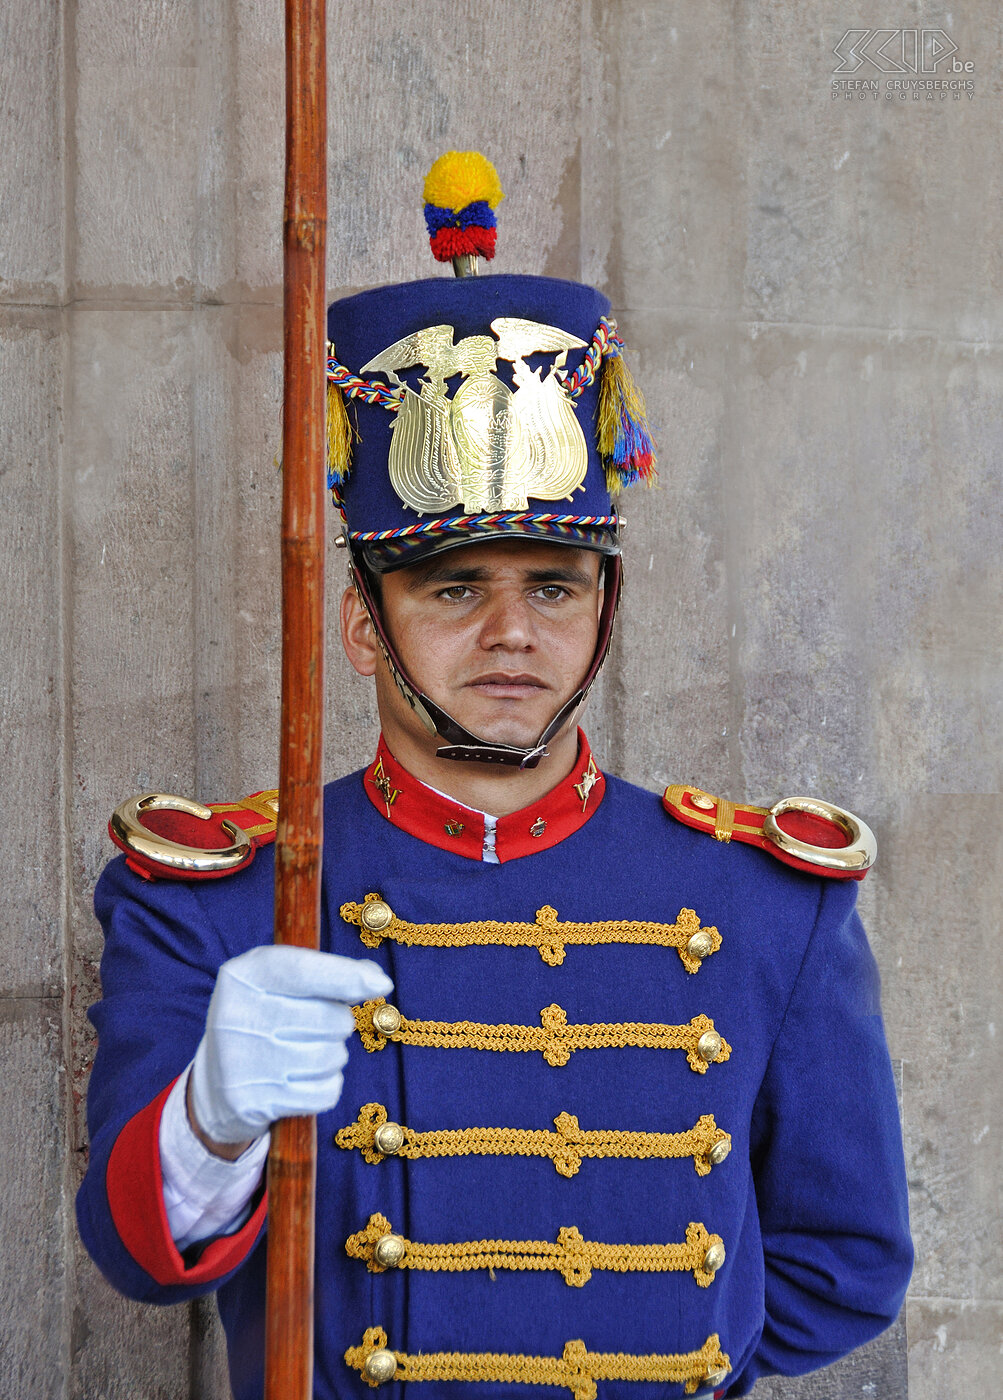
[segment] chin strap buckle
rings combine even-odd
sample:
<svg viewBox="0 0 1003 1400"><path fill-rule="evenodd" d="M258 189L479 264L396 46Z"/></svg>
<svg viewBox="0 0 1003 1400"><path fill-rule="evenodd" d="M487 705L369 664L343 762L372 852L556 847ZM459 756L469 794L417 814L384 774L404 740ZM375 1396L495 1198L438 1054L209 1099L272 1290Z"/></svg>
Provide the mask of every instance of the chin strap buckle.
<svg viewBox="0 0 1003 1400"><path fill-rule="evenodd" d="M472 735L470 743L453 743L441 746L436 750L436 756L440 758L461 761L475 761L517 767L521 769L535 768L543 757L548 755L546 744L539 744L534 748L526 750L512 746L494 745L474 740Z"/></svg>

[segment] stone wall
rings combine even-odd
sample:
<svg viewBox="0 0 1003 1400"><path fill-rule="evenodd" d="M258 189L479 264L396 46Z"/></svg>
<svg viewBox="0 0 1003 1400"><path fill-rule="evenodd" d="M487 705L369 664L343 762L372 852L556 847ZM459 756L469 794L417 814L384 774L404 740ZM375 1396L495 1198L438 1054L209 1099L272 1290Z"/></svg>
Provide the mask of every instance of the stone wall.
<svg viewBox="0 0 1003 1400"><path fill-rule="evenodd" d="M883 22L945 28L974 70L974 98L831 98L832 50L858 13L826 2L431 0L401 7L331 0L330 19L330 293L430 273L419 198L422 173L443 148L484 148L506 188L496 269L584 278L609 291L661 440L661 489L627 501L628 597L613 658L589 726L606 765L651 788L684 779L738 799L816 792L860 812L878 832L882 858L861 892L882 974L891 1051L900 1064L918 1262L904 1323L832 1372L760 1389L772 1396L936 1399L977 1392L998 1368L1000 1055L994 1020L1003 975L993 877L999 866L997 654L1003 327L1000 248L1000 8L981 0L958 12L906 0ZM112 805L149 787L216 800L275 783L279 661L277 572L281 298L282 6L254 0L128 5L106 0L5 0L0 17L4 175L0 188L0 637L7 818L0 847L6 914L0 927L0 1040L3 1046L0 1392L14 1400L210 1400L228 1395L212 1305L156 1311L117 1299L80 1251L71 1200L87 1152L82 1100L93 1043L84 1010L95 994L100 935L89 907ZM331 646L329 775L363 764L377 733L372 698ZM331 557L331 594L343 586L343 562Z"/></svg>

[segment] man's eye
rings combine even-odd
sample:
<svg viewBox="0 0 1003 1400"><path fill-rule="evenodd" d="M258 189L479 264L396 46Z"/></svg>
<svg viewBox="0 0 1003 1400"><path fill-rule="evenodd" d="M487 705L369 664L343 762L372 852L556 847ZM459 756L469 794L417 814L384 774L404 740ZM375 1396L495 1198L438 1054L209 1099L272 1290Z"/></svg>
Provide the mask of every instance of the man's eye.
<svg viewBox="0 0 1003 1400"><path fill-rule="evenodd" d="M459 584L446 587L441 591L439 596L446 598L451 601L461 601L470 596L472 596L472 592L468 586Z"/></svg>
<svg viewBox="0 0 1003 1400"><path fill-rule="evenodd" d="M562 585L544 585L537 590L538 594L547 601L558 601L563 597L567 595L567 591Z"/></svg>

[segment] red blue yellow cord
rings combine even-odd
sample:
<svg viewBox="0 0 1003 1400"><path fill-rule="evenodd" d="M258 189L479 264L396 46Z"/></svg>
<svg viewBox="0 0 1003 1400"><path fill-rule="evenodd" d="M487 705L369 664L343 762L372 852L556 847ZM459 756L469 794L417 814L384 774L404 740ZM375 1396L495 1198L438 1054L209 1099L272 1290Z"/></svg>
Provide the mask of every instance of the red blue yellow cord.
<svg viewBox="0 0 1003 1400"><path fill-rule="evenodd" d="M493 530L518 524L555 524L561 526L611 527L617 523L617 515L587 516L529 512L503 513L459 516L431 519L383 531L349 531L349 538L364 543L381 542L434 533L480 529Z"/></svg>

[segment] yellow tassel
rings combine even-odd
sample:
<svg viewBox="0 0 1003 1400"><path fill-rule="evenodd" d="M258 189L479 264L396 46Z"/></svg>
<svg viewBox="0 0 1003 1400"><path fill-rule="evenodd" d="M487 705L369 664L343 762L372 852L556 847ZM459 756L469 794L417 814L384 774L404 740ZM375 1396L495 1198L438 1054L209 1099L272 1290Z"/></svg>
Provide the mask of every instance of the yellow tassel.
<svg viewBox="0 0 1003 1400"><path fill-rule="evenodd" d="M423 195L426 203L442 208L458 211L475 202L486 201L493 211L504 197L496 170L490 161L479 152L463 152L451 151L442 155L434 162L425 179Z"/></svg>
<svg viewBox="0 0 1003 1400"><path fill-rule="evenodd" d="M605 355L601 368L599 400L597 414L597 442L606 470L607 482L611 495L616 495L622 489L642 481L650 487L656 479L654 445L647 422L643 396L625 363L621 353Z"/></svg>
<svg viewBox="0 0 1003 1400"><path fill-rule="evenodd" d="M343 483L350 471L352 431L345 402L341 391L332 381L328 379L326 401L326 447L328 482L329 487Z"/></svg>

